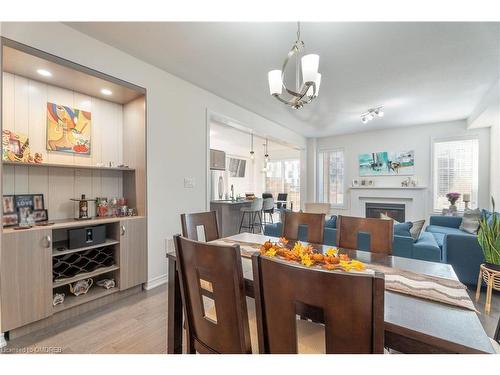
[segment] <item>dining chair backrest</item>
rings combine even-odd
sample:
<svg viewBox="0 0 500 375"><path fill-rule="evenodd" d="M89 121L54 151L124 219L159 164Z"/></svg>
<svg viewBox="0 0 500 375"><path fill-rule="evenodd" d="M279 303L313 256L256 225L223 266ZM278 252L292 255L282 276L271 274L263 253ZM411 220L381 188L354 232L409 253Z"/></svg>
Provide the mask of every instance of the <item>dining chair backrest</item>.
<svg viewBox="0 0 500 375"><path fill-rule="evenodd" d="M192 240L200 241L202 240L198 235L199 228L202 227L204 232L206 242L212 241L220 238L218 229L217 220L217 216L215 211L209 211L211 212L206 212L186 214L181 214L181 218L182 234L183 236Z"/></svg>
<svg viewBox="0 0 500 375"><path fill-rule="evenodd" d="M326 215L330 214L331 207L330 203L315 203L309 202L304 205L305 208L304 212L309 213L322 213Z"/></svg>
<svg viewBox="0 0 500 375"><path fill-rule="evenodd" d="M261 211L262 211L264 199L260 198L255 198L252 202L250 206L250 210L254 212Z"/></svg>
<svg viewBox="0 0 500 375"><path fill-rule="evenodd" d="M264 211L268 211L273 210L274 206L274 200L271 196L271 198L264 198L263 201L263 206L262 210Z"/></svg>
<svg viewBox="0 0 500 375"><path fill-rule="evenodd" d="M303 225L307 226L307 242L322 244L323 242L325 218L324 214L305 213L299 212L285 211L282 220L283 221L282 228L282 236L289 240L299 240L299 226Z"/></svg>
<svg viewBox="0 0 500 375"><path fill-rule="evenodd" d="M259 353L286 354L296 354L298 349L297 315L307 318L315 316L313 320L324 324L324 345L327 354L354 354L383 353L384 347L384 279L382 273L364 274L347 273L342 271L331 271L315 268L308 268L293 262L273 259L256 253L252 258L253 274L259 347Z"/></svg>
<svg viewBox="0 0 500 375"><path fill-rule="evenodd" d="M264 199L269 198L273 198L273 197L272 193L262 193L262 198Z"/></svg>
<svg viewBox="0 0 500 375"><path fill-rule="evenodd" d="M380 253L388 255L392 255L393 231L393 221L381 219L352 217L339 215L337 221L337 246L348 249L358 249L358 232L368 233L370 236L370 251L376 253Z"/></svg>
<svg viewBox="0 0 500 375"><path fill-rule="evenodd" d="M216 245L195 241L176 235L174 239L179 270L181 295L187 322L188 352L211 353L251 353L251 347L246 298L239 245L227 246ZM208 298L213 304L212 310L208 313L205 302Z"/></svg>
<svg viewBox="0 0 500 375"><path fill-rule="evenodd" d="M279 193L277 197L277 200L280 201L287 201L287 198L288 194L286 193Z"/></svg>

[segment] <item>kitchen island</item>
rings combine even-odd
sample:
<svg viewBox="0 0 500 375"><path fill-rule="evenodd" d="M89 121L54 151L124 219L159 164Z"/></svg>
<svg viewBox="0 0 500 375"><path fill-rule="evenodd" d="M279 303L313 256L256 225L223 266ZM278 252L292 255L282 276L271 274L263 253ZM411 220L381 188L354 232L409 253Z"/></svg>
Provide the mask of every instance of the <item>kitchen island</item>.
<svg viewBox="0 0 500 375"><path fill-rule="evenodd" d="M241 221L242 214L239 210L243 207L247 207L251 205L252 201L250 200L240 199L242 200L214 200L210 202L210 210L218 212L217 213L218 226L221 237L228 237L239 233L239 228ZM247 225L247 218L246 216L244 225ZM259 228L257 224L255 228Z"/></svg>

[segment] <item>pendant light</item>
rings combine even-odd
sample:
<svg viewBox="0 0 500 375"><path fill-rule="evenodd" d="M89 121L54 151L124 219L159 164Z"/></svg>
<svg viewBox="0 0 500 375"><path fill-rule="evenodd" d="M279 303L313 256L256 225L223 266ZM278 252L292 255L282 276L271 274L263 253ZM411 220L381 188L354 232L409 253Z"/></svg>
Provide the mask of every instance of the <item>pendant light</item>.
<svg viewBox="0 0 500 375"><path fill-rule="evenodd" d="M254 144L253 133L251 133L251 146L250 155L250 159L253 160L255 159L254 150Z"/></svg>
<svg viewBox="0 0 500 375"><path fill-rule="evenodd" d="M266 137L265 150L265 156L264 154L266 166L267 168L267 163L269 162L268 145L268 140Z"/></svg>

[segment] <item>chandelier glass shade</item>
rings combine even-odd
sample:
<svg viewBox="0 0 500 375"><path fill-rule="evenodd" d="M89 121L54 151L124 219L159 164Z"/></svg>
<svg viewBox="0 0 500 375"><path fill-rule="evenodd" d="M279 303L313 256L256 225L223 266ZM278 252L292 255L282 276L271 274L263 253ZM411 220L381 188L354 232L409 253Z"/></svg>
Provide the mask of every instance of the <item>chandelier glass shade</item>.
<svg viewBox="0 0 500 375"><path fill-rule="evenodd" d="M321 79L321 75L318 71L319 63L319 55L315 54L310 54L304 55L304 43L300 38L300 23L298 23L297 35L297 39L288 54L282 66L282 70L273 70L268 73L268 79L270 94L280 101L296 109L302 108L304 104L309 103L318 96ZM288 88L284 81L285 77L285 71L289 62L295 59L295 89L293 90Z"/></svg>

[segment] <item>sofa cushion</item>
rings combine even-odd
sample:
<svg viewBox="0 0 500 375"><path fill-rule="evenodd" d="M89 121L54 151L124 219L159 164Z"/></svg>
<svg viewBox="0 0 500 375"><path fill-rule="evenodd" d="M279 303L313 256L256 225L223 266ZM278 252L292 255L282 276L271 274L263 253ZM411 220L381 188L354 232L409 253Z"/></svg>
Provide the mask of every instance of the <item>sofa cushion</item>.
<svg viewBox="0 0 500 375"><path fill-rule="evenodd" d="M426 231L434 233L450 234L467 235L471 235L463 231L458 228L454 228L441 226L434 225L431 225L427 226Z"/></svg>
<svg viewBox="0 0 500 375"><path fill-rule="evenodd" d="M408 222L402 223L398 223L394 222L394 235L409 237L411 237L410 229L412 228L413 224L414 223Z"/></svg>
<svg viewBox="0 0 500 375"><path fill-rule="evenodd" d="M477 234L479 227L481 217L481 213L479 209L472 210L467 208L464 212L462 221L460 226L459 229L465 232L472 234Z"/></svg>
<svg viewBox="0 0 500 375"><path fill-rule="evenodd" d="M329 218L331 219L326 220L325 225L325 227L330 228L336 228L337 216L335 215L333 215Z"/></svg>
<svg viewBox="0 0 500 375"><path fill-rule="evenodd" d="M442 251L435 238L433 233L427 232L423 231L425 232L421 232L420 236L417 242L414 243L413 248L413 258L418 259L436 262L442 262Z"/></svg>
<svg viewBox="0 0 500 375"><path fill-rule="evenodd" d="M438 246L441 248L443 247L444 240L444 236L447 234L435 232L429 232L434 238Z"/></svg>

